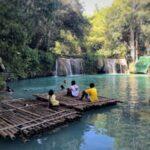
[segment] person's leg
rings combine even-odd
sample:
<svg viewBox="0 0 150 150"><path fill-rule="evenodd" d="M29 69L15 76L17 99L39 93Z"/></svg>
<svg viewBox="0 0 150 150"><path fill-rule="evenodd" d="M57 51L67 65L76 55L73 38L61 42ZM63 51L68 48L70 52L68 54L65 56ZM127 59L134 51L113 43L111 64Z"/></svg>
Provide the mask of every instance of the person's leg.
<svg viewBox="0 0 150 150"><path fill-rule="evenodd" d="M68 87L67 92L67 96L72 96L71 91Z"/></svg>
<svg viewBox="0 0 150 150"><path fill-rule="evenodd" d="M88 94L84 91L83 90L82 95L80 99L81 101L84 97L87 98L88 96Z"/></svg>
<svg viewBox="0 0 150 150"><path fill-rule="evenodd" d="M49 102L48 107L48 108L52 108L53 106L51 102Z"/></svg>
<svg viewBox="0 0 150 150"><path fill-rule="evenodd" d="M58 107L60 106L52 106L52 109L56 111L58 111Z"/></svg>

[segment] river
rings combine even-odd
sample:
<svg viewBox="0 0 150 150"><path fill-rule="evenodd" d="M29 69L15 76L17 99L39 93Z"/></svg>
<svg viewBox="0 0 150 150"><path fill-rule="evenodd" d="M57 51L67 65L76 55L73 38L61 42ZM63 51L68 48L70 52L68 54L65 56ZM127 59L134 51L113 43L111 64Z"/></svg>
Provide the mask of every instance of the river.
<svg viewBox="0 0 150 150"><path fill-rule="evenodd" d="M115 106L87 112L85 114L81 120L71 123L66 127L53 133L47 133L40 135L36 136L26 143L22 143L21 141L17 139L13 141L0 139L0 150L66 150L148 150L150 146L150 107L150 76L144 75L103 75L82 75L78 76L58 77L51 77L34 79L18 81L9 83L9 85L15 92L11 95L15 98L33 98L32 94L37 93L41 93L46 92L50 89L54 89L56 91L60 91L60 86L65 79L67 81L66 88L70 85L71 80L76 80L77 84L80 86L80 90L87 88L90 82L94 82L99 92L99 95L112 98L116 98L124 102Z"/></svg>

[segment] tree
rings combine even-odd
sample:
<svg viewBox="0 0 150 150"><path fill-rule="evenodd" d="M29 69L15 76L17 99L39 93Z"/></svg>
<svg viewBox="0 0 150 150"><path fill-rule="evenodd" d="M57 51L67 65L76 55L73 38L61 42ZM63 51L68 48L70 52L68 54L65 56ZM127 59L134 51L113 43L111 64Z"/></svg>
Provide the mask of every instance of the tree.
<svg viewBox="0 0 150 150"><path fill-rule="evenodd" d="M115 0L112 5L111 7L100 10L95 12L93 16L89 18L91 25L92 26L88 37L87 38L87 46L91 51L96 52L97 55L105 57L110 57L117 58L126 57L129 53L132 57L133 60L136 60L136 58L139 53L139 51L145 51L149 45L149 20L148 16L149 12L149 1L133 0L135 1L129 0Z"/></svg>
<svg viewBox="0 0 150 150"><path fill-rule="evenodd" d="M55 56L57 53L55 50L55 44L57 48L57 43L60 43L67 48L68 51L63 51L64 54L68 54L68 52L79 53L80 47L84 45L82 41L86 32L86 28L88 25L87 19L83 17L82 12L82 7L78 1L71 1L57 0L37 0L39 1L31 0L0 0L0 20L1 18L0 26L1 30L0 37L0 56L4 61L7 71L14 73L17 77L24 78L36 75L40 72L41 76L43 72L44 75L47 68L52 69L47 72L51 72L54 66ZM65 33L62 36L62 30ZM62 47L58 47L61 49L58 51L61 51Z"/></svg>

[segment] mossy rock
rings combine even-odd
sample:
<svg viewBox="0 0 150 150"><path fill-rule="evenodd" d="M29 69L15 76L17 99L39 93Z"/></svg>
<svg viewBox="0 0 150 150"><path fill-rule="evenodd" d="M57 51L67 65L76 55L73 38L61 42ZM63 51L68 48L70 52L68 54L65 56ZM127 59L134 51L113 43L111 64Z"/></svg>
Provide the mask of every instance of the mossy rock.
<svg viewBox="0 0 150 150"><path fill-rule="evenodd" d="M149 73L150 63L150 56L144 56L140 57L140 58L136 64L135 66L136 70L136 73L143 73L144 74Z"/></svg>

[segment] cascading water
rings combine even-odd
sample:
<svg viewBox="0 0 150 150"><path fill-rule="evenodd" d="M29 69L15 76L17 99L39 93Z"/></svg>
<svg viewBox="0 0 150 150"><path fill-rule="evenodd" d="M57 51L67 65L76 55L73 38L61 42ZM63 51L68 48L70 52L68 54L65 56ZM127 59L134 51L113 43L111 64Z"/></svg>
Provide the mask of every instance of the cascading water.
<svg viewBox="0 0 150 150"><path fill-rule="evenodd" d="M72 58L71 57L70 61L73 74L83 74L84 71L83 66L83 59L79 58L74 59Z"/></svg>
<svg viewBox="0 0 150 150"><path fill-rule="evenodd" d="M120 73L129 73L128 67L126 59L119 59Z"/></svg>
<svg viewBox="0 0 150 150"><path fill-rule="evenodd" d="M83 59L77 58L73 59L75 58L69 58L71 59L65 58L58 58L56 61L56 71L55 75L58 76L64 76L69 75L82 74L84 72L83 69Z"/></svg>
<svg viewBox="0 0 150 150"><path fill-rule="evenodd" d="M65 64L67 75L72 75L72 71L70 59L66 59L66 63Z"/></svg>
<svg viewBox="0 0 150 150"><path fill-rule="evenodd" d="M56 76L62 76L71 75L82 74L84 73L84 69L83 64L84 64L84 60L80 58L58 58L56 61ZM98 65L97 63L96 65L99 71L99 73L109 73L113 74L118 73L129 73L127 63L128 62L124 59L104 59L100 58L98 61Z"/></svg>
<svg viewBox="0 0 150 150"><path fill-rule="evenodd" d="M100 58L98 61L98 64L97 64L99 72L102 73L113 73L111 74L120 73L129 73L127 63L128 62L124 59L104 59Z"/></svg>
<svg viewBox="0 0 150 150"><path fill-rule="evenodd" d="M107 59L105 60L106 72L109 73L114 73L115 75L116 71L116 59Z"/></svg>

